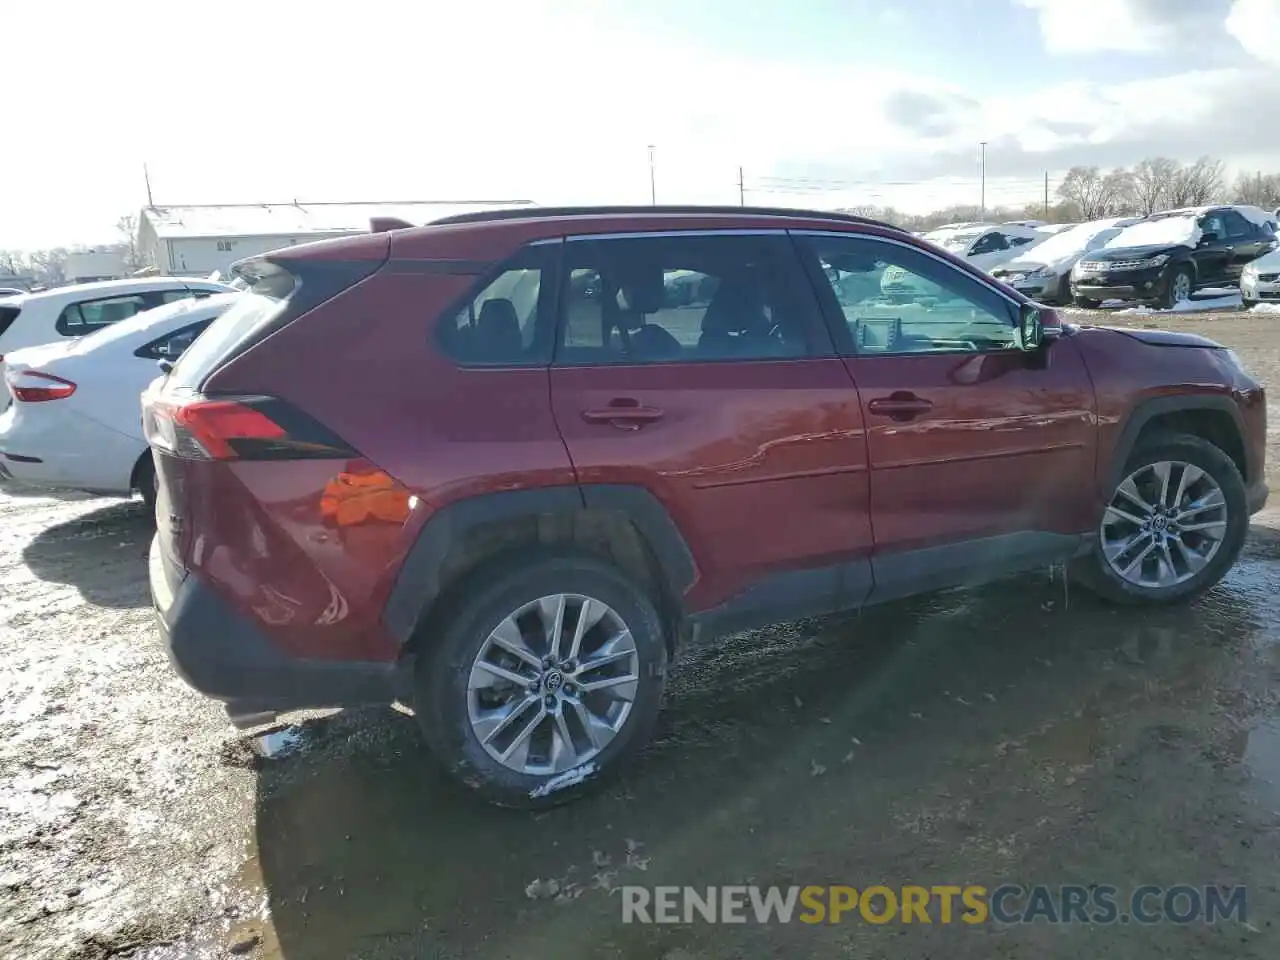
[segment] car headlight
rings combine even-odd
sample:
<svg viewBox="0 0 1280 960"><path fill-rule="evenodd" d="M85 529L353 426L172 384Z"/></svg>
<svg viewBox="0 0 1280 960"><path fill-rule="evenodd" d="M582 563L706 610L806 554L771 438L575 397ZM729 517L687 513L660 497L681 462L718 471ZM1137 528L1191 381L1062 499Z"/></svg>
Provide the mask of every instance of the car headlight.
<svg viewBox="0 0 1280 960"><path fill-rule="evenodd" d="M1033 271L1027 274L1027 277L1033 279L1046 279L1055 277L1056 273L1054 269L1046 266Z"/></svg>
<svg viewBox="0 0 1280 960"><path fill-rule="evenodd" d="M1169 255L1165 254L1161 254L1148 258L1141 263L1142 267L1147 268L1162 267L1169 259Z"/></svg>
<svg viewBox="0 0 1280 960"><path fill-rule="evenodd" d="M1256 276L1258 272L1257 268L1252 264L1245 266L1242 272L1242 278L1252 278Z"/></svg>

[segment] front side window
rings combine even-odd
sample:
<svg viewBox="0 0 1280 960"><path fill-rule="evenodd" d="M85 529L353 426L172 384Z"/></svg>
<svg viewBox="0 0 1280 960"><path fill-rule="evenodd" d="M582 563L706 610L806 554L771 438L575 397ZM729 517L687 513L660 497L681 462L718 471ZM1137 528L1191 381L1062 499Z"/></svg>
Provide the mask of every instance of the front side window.
<svg viewBox="0 0 1280 960"><path fill-rule="evenodd" d="M1212 214L1205 217L1201 222L1202 235L1213 234L1217 240L1225 239L1226 229L1221 216L1217 214Z"/></svg>
<svg viewBox="0 0 1280 960"><path fill-rule="evenodd" d="M566 365L788 359L812 355L812 333L821 325L788 239L779 235L750 236L722 234L573 241L567 244L562 304L562 333L555 362Z"/></svg>
<svg viewBox="0 0 1280 960"><path fill-rule="evenodd" d="M551 280L556 257L552 247L529 248L509 262L460 308L442 320L439 333L444 350L455 360L467 366L514 366L545 365L549 362L554 323L553 308L554 284Z"/></svg>
<svg viewBox="0 0 1280 960"><path fill-rule="evenodd" d="M1015 347L1015 311L1011 302L989 287L955 267L914 248L871 238L817 236L804 238L804 247L817 262L813 275L823 275L830 286L829 310L838 309L844 328L836 330L841 353L859 355L887 355L950 352L983 352L1009 349Z"/></svg>
<svg viewBox="0 0 1280 960"><path fill-rule="evenodd" d="M101 299L68 305L59 316L55 325L58 333L64 336L81 336L131 317L149 307L142 294Z"/></svg>

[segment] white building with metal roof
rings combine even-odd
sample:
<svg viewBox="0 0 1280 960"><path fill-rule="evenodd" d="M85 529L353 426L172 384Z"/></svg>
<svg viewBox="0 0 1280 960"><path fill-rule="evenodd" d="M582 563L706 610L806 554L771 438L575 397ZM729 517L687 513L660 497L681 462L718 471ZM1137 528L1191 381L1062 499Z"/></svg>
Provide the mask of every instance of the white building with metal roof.
<svg viewBox="0 0 1280 960"><path fill-rule="evenodd" d="M413 201L405 202L324 202L314 203L144 206L139 219L138 248L145 263L166 276L207 276L216 270L225 273L235 261L279 248L317 240L368 232L373 218L394 218L418 225L446 216L485 210L530 205L530 201Z"/></svg>

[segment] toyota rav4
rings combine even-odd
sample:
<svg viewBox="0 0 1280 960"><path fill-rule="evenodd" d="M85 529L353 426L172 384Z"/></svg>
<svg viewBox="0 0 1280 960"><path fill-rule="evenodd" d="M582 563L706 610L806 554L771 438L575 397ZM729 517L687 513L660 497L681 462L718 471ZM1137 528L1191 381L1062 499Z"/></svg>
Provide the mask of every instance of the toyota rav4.
<svg viewBox="0 0 1280 960"><path fill-rule="evenodd" d="M654 207L508 210L294 247L239 264L249 289L142 398L158 476L157 528L149 574L164 638L177 672L248 727L292 709L397 701L412 706L431 750L459 782L498 804L536 806L564 801L627 763L652 735L668 662L689 640L1062 564L1098 593L1117 602L1164 604L1196 595L1218 582L1237 557L1252 513L1264 505L1265 394L1229 349L1191 335L1072 326L953 255L886 224L842 215L763 209ZM912 277L910 284L884 284L885 272Z"/></svg>

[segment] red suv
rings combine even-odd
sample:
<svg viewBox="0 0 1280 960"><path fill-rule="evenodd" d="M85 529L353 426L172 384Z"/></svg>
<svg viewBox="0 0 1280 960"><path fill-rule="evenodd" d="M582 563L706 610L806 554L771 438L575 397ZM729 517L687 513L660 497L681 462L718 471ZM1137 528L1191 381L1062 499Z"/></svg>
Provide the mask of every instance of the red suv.
<svg viewBox="0 0 1280 960"><path fill-rule="evenodd" d="M686 640L985 580L1026 568L1065 563L1098 592L1119 601L1172 602L1215 585L1238 555L1251 514L1264 504L1265 393L1228 349L1194 335L1072 326L953 256L886 224L834 214L763 209L658 207L509 210L280 250L238 266L251 287L143 398L159 485L150 581L167 645L179 674L247 726L289 709L397 701L412 705L432 750L459 782L500 804L533 806L563 801L627 762L652 734L668 661Z"/></svg>

